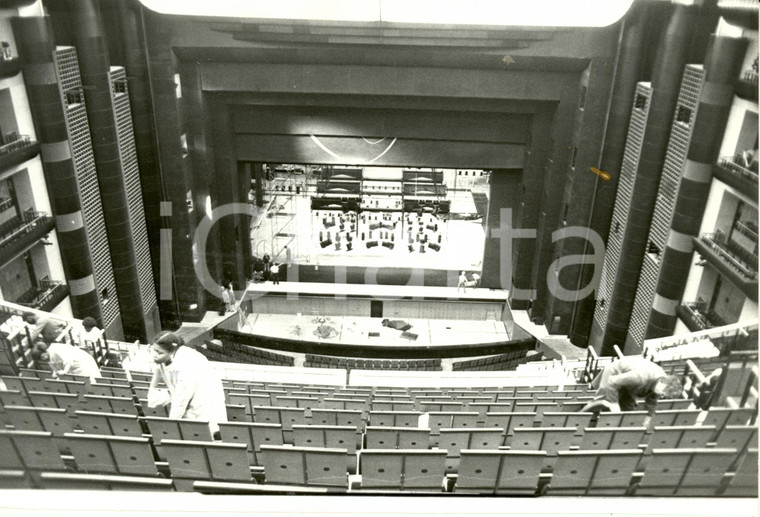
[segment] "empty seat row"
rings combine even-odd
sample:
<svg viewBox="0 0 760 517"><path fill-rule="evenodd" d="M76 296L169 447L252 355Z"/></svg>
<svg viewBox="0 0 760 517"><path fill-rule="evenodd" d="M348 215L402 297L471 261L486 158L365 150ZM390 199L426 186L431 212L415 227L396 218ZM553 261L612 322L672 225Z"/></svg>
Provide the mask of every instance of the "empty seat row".
<svg viewBox="0 0 760 517"><path fill-rule="evenodd" d="M323 368L334 368L350 370L355 369L380 370L406 370L429 371L442 371L441 359L363 359L336 357L312 354L306 354L304 366L308 367Z"/></svg>
<svg viewBox="0 0 760 517"><path fill-rule="evenodd" d="M447 488L464 493L496 494L619 495L734 495L757 496L757 448L738 456L736 449L714 448L715 449L655 449L644 465L642 451L633 449L594 451L559 451L551 473L545 469L546 451L489 451L460 449L460 464L457 474L446 474L447 452L442 450L364 450L359 453L358 468L361 489L432 491L440 492ZM166 462L155 461L147 439L71 434L64 435L71 445L71 456L61 456L54 447L51 434L42 432L0 431L0 481L26 482L28 486L45 486L52 473L61 474L92 475L122 476L148 480L166 476L171 477L174 488L191 491L197 481L252 484L256 476L267 484L321 487L343 490L350 488L346 448L323 448L262 445L260 449L263 470L250 467L246 446L242 444L168 440L162 441Z"/></svg>

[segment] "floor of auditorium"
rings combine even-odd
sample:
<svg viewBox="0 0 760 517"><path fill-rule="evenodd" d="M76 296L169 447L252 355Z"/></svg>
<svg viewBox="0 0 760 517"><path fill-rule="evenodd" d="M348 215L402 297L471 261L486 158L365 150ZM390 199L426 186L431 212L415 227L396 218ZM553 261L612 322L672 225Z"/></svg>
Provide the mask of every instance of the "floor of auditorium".
<svg viewBox="0 0 760 517"><path fill-rule="evenodd" d="M350 251L346 251L345 242L340 250L336 250L334 245L323 249L320 245L320 231L327 232L323 227L321 216L328 211L311 211L311 197L316 195L316 183L302 176L287 176L268 181L263 208L252 206L251 237L253 254L260 257L267 253L273 260L283 262L287 259L283 248L287 245L291 252L292 260L300 264L316 264L328 266L361 264L366 267L387 267L390 259L396 267L405 267L450 270L480 270L485 239L485 232L482 218L470 220L456 218L474 216L479 213L472 192L488 195L488 183L485 177L469 178L468 182L448 191L447 197L451 202L451 218L439 219L440 228L436 235L441 234L440 252L423 245L424 252L420 252L420 244L414 240L413 251L409 251L408 234L403 234L400 224L395 231L393 249L380 245L369 248L365 247L369 238L361 239L361 232L357 232ZM276 190L284 185L301 187L300 193Z"/></svg>

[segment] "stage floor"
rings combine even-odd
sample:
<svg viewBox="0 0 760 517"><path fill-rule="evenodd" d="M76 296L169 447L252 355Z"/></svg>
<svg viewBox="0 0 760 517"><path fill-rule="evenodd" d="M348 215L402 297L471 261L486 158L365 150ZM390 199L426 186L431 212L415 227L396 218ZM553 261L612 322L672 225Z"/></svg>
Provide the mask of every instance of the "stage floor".
<svg viewBox="0 0 760 517"><path fill-rule="evenodd" d="M413 346L448 346L500 342L515 339L525 337L522 331L515 332L512 324L496 320L481 321L455 320L403 319L412 326L407 332L417 334L417 338L413 340L402 337L402 331L383 326L380 318L337 316L316 317L309 315L296 316L285 314L252 314L247 317L247 324L241 327L238 321L238 331L268 337L341 344L380 346L394 345Z"/></svg>
<svg viewBox="0 0 760 517"><path fill-rule="evenodd" d="M311 209L311 197L317 194L315 186L306 183L303 177L279 178L269 182L264 209L254 207L251 232L253 254L260 257L267 253L274 261L286 262L284 246L288 246L293 262L306 265L384 267L394 266L406 268L481 271L485 234L482 221L453 219L440 223L441 247L439 252L426 247L424 254L419 251L420 244L415 241L413 253L408 250L408 235L403 234L399 224L393 250L380 245L370 248L365 247L370 235L362 242L359 232L354 238L351 251L347 251L344 242L341 250L336 250L334 245L324 249L320 245L320 231L326 234L321 217L317 217ZM482 182L468 185L471 190L448 190L452 214L477 214L477 209L472 195L473 191L488 193L488 184ZM273 190L274 185L287 184L291 181L300 186L300 193ZM319 214L327 212L320 209Z"/></svg>

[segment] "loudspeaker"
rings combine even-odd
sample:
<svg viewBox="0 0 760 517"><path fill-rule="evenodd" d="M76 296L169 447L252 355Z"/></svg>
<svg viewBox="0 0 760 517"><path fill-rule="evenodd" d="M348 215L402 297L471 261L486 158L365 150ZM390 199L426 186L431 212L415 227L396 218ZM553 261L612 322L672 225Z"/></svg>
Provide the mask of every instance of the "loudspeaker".
<svg viewBox="0 0 760 517"><path fill-rule="evenodd" d="M335 250L341 250L341 244L338 240L338 242L336 242L335 246Z"/></svg>
<svg viewBox="0 0 760 517"><path fill-rule="evenodd" d="M436 251L440 251L440 246L437 244L433 243L429 243L428 246L430 248Z"/></svg>
<svg viewBox="0 0 760 517"><path fill-rule="evenodd" d="M394 245L395 246L392 242L383 242L382 245L383 246L390 249L394 249Z"/></svg>
<svg viewBox="0 0 760 517"><path fill-rule="evenodd" d="M320 244L322 248L324 248L331 245L332 244L332 240L328 239L323 241Z"/></svg>
<svg viewBox="0 0 760 517"><path fill-rule="evenodd" d="M366 247L369 248L371 248L377 246L378 244L378 242L376 241L369 241L366 243Z"/></svg>
<svg viewBox="0 0 760 517"><path fill-rule="evenodd" d="M413 252L413 248L412 244L409 244L408 246L408 250L410 253Z"/></svg>
<svg viewBox="0 0 760 517"><path fill-rule="evenodd" d="M420 244L420 245L419 249L420 253L425 253L425 248L423 244Z"/></svg>
<svg viewBox="0 0 760 517"><path fill-rule="evenodd" d="M442 235L438 235L438 243L440 244L442 241Z"/></svg>
<svg viewBox="0 0 760 517"><path fill-rule="evenodd" d="M346 251L351 251L352 249L352 244L349 240L346 245Z"/></svg>

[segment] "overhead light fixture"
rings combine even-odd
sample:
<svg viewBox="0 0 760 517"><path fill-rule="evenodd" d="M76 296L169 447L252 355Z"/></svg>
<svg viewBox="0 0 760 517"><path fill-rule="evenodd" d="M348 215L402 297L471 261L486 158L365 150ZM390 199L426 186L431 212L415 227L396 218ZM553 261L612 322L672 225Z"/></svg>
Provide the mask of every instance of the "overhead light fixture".
<svg viewBox="0 0 760 517"><path fill-rule="evenodd" d="M199 2L183 0L139 0L148 9L164 14L273 20L304 20L321 21L447 25L520 26L549 27L603 27L617 22L630 8L634 0L393 0L279 0L275 2L253 2L249 0L221 0Z"/></svg>

